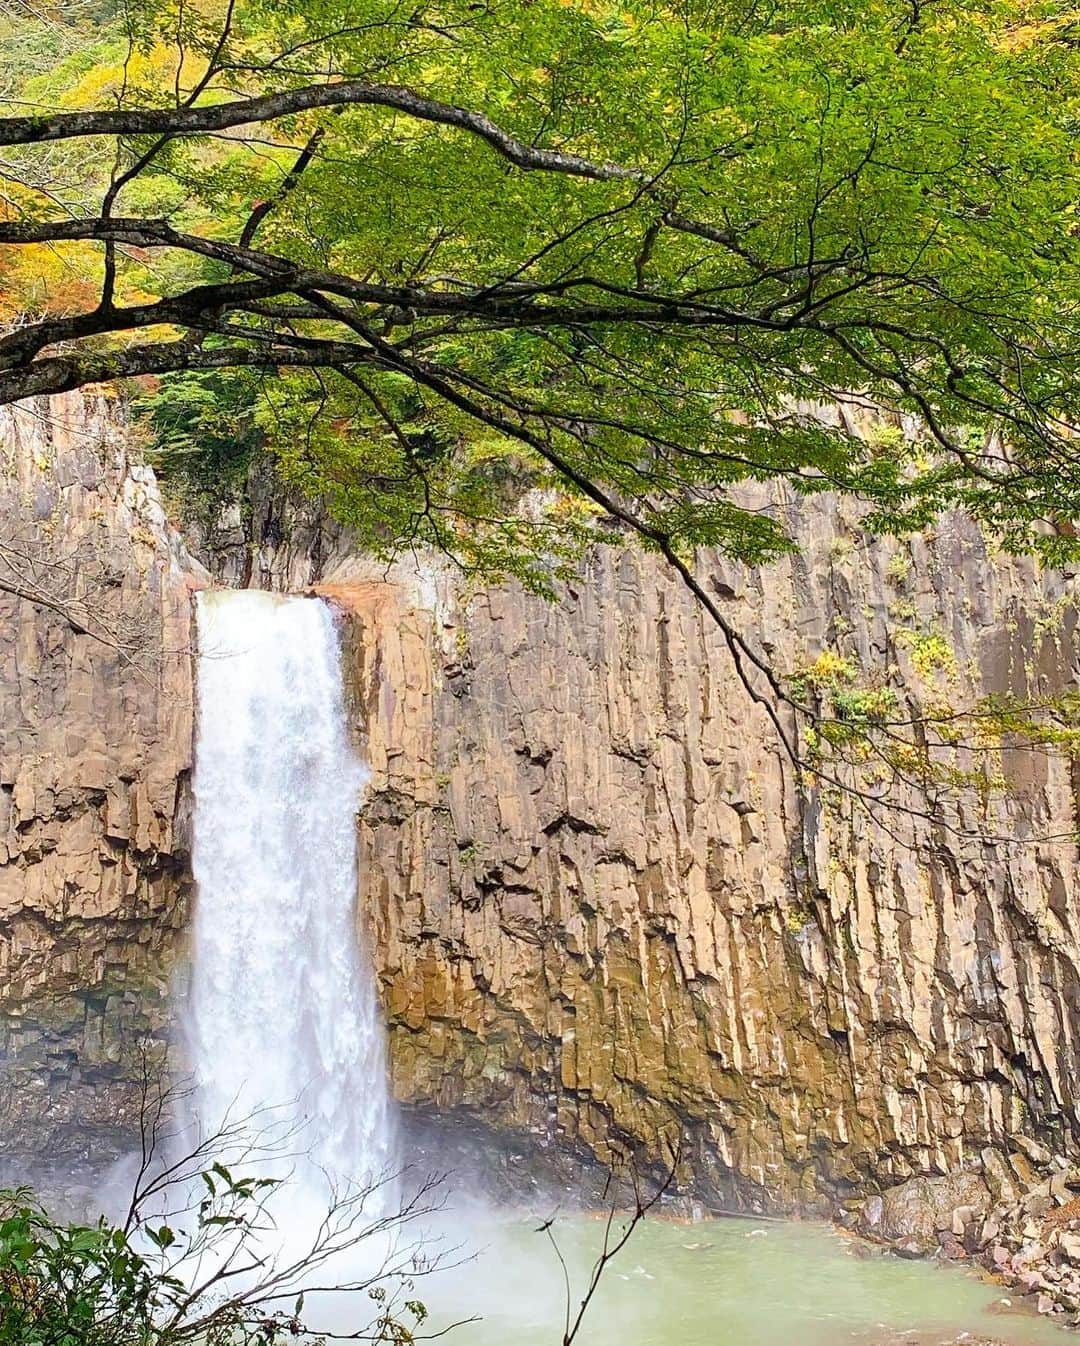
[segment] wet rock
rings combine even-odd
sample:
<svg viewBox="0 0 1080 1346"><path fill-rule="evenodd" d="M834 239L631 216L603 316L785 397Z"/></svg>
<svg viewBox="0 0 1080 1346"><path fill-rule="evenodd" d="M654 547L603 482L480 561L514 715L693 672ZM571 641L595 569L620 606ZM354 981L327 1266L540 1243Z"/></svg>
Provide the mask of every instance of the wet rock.
<svg viewBox="0 0 1080 1346"><path fill-rule="evenodd" d="M939 1232L938 1237L940 1254L951 1260L961 1260L967 1256L967 1251L962 1241L950 1232Z"/></svg>

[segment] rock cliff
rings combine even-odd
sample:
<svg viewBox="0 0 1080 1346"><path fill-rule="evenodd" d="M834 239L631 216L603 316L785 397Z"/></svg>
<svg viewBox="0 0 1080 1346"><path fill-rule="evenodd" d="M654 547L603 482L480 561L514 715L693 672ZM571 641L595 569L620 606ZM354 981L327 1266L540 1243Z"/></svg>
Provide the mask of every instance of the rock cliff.
<svg viewBox="0 0 1080 1346"><path fill-rule="evenodd" d="M682 1135L690 1167L721 1203L798 1205L969 1163L999 1164L1014 1135L1039 1136L1059 1150L1075 1144L1080 1067L1080 969L1075 776L1067 763L1033 752L1007 752L999 764L1009 792L993 804L960 803L925 821L920 793L903 787L873 820L847 799L799 789L768 718L749 703L719 634L681 588L649 557L608 553L593 557L556 606L503 590L457 604L428 584L341 587L357 618L354 677L375 782L361 821L362 877L391 1029L395 1092L408 1102L524 1126L550 1142L582 1141L605 1160L622 1147L657 1155L661 1138ZM851 515L826 500L786 508L803 552L789 563L756 574L711 562L701 568L739 629L753 635L781 669L797 668L827 646L841 647L868 672L898 664L913 692L950 694L959 705L995 689L1038 694L1076 680L1076 619L1069 581L990 554L975 528L958 517L904 547L864 542Z"/></svg>
<svg viewBox="0 0 1080 1346"><path fill-rule="evenodd" d="M658 1159L666 1141L683 1138L686 1174L719 1205L815 1206L919 1174L1023 1163L1014 1135L1067 1151L1076 1146L1080 1039L1076 777L1066 762L1033 752L1008 751L998 765L1009 790L986 804L964 798L927 820L914 787L871 820L847 798L800 786L768 719L748 701L718 631L656 561L632 551L593 555L556 605L505 588L467 595L444 573L374 571L316 511L292 511L261 485L250 535L207 559L220 574L273 588L319 584L342 608L356 730L374 774L359 822L362 910L388 1016L395 1093L416 1111L529 1134L540 1143L612 1158L623 1150ZM130 1045L166 1023L166 967L178 949L189 890L184 815L192 720L187 561L166 526L147 474L131 466L99 402L78 434L9 413L3 518L31 521L39 545L95 543L110 572L143 640L136 662L47 608L4 598L4 795L9 863L0 873L5 1041L8 1134L29 1137L42 1111L63 1143L124 1120L132 1099ZM853 511L831 500L780 501L803 550L788 562L757 573L703 559L700 570L732 621L786 671L836 647L869 674L896 665L914 694L963 701L995 689L1037 694L1077 681L1073 580L989 552L977 530L958 517L903 545L865 542Z"/></svg>
<svg viewBox="0 0 1080 1346"><path fill-rule="evenodd" d="M189 884L185 814L192 741L193 696L188 578L197 570L168 528L151 471L131 461L113 406L106 398L62 397L0 408L0 846L0 1158L68 1163L90 1155L102 1160L130 1142L135 1124L141 1055L164 1043L169 1019L167 970L184 923Z"/></svg>

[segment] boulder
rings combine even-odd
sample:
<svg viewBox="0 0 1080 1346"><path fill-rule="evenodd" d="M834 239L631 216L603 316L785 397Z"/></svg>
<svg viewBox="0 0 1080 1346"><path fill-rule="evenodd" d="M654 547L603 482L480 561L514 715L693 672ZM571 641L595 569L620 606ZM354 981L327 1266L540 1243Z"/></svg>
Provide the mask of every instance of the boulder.
<svg viewBox="0 0 1080 1346"><path fill-rule="evenodd" d="M941 1233L956 1238L966 1225L982 1218L990 1206L990 1192L981 1177L976 1173L961 1172L955 1174L932 1177L917 1177L889 1189L878 1197L870 1197L864 1205L859 1227L867 1233L910 1251L915 1246L923 1253L930 1253L939 1247Z"/></svg>

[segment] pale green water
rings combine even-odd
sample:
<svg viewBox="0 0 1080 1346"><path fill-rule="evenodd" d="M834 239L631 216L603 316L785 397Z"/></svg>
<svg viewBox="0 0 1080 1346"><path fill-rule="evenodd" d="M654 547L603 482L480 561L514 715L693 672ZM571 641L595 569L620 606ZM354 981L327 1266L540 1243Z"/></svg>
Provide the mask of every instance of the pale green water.
<svg viewBox="0 0 1080 1346"><path fill-rule="evenodd" d="M577 1340L581 1346L882 1346L935 1346L966 1334L1018 1346L1067 1346L1078 1337L1028 1313L991 1310L1008 1292L961 1268L875 1256L868 1259L853 1256L846 1241L825 1226L727 1220L689 1225L649 1219L635 1231L630 1243L608 1268ZM432 1311L431 1331L472 1313L483 1320L457 1328L442 1340L462 1346L559 1346L563 1332L565 1293L561 1269L546 1236L534 1232L537 1221L487 1216L448 1223L448 1236L479 1252L472 1262L421 1281L416 1290ZM569 1269L576 1306L603 1238L602 1222L582 1217L558 1219L554 1229Z"/></svg>

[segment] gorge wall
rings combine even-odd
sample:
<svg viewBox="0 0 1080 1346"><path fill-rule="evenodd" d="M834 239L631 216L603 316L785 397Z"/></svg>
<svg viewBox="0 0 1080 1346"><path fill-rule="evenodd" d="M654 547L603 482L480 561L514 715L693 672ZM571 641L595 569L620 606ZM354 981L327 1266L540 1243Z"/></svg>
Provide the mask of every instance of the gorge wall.
<svg viewBox="0 0 1080 1346"><path fill-rule="evenodd" d="M803 1203L973 1161L996 1169L1014 1134L1068 1149L1076 1140L1080 1018L1075 778L1068 764L1031 751L1004 755L1010 795L987 809L957 804L936 825L904 811L925 807L918 791L901 789L874 823L848 799L800 791L768 718L749 703L718 631L653 559L609 552L593 557L557 606L499 590L423 612L400 586L341 587L358 616L354 673L375 781L361 820L362 866L390 1024L395 1092L411 1102L519 1124L556 1143L579 1137L599 1156L681 1134L694 1172L721 1203ZM794 669L835 643L872 671L897 662L912 687L969 703L972 693L1048 691L1076 678L1076 620L1067 584L1019 562L992 559L973 526L957 518L903 550L865 542L834 502L788 506L802 555L765 573L702 566L736 628L755 636L780 669Z"/></svg>
<svg viewBox="0 0 1080 1346"><path fill-rule="evenodd" d="M169 970L185 920L189 883L186 812L193 714L189 580L198 571L168 528L151 471L133 462L109 399L60 397L0 409L0 930L0 1159L24 1164L38 1160L62 1164L109 1157L130 1143L137 1125L140 1061L159 1055L169 1028Z"/></svg>
<svg viewBox="0 0 1080 1346"><path fill-rule="evenodd" d="M362 910L388 1016L394 1092L418 1112L500 1127L608 1160L624 1149L657 1158L664 1138L683 1137L686 1171L719 1204L812 1205L923 1172L1027 1164L1024 1152L1075 1147L1080 1066L1080 895L1077 890L1077 779L1066 762L1033 751L1004 754L1008 793L984 806L964 796L930 821L914 788L872 822L847 799L799 787L767 717L747 699L719 633L656 561L631 551L592 556L556 605L505 588L464 596L445 573L377 570L315 512L288 508L260 485L250 535L206 557L216 571L266 587L318 586L343 609L356 727L374 774L359 820ZM184 813L191 724L187 577L201 581L166 528L146 475L126 465L117 435L100 422L106 466L67 485L75 535L95 517L160 670L150 683L46 609L5 598L4 799L14 811L2 888L4 1053L11 1134L28 1134L41 1095L60 1122L96 1112L100 1078L124 1092L133 1039L162 1031L166 967L181 950L188 888ZM963 702L993 689L1035 694L1077 681L1073 580L990 554L976 529L958 517L908 544L865 543L847 506L779 500L803 551L761 573L703 560L700 571L734 623L786 671L835 646L871 674L895 663L914 692ZM27 466L27 430L10 425L4 521L25 517L28 482L56 480L71 446L54 435ZM93 705L95 777L87 777L76 741Z"/></svg>

